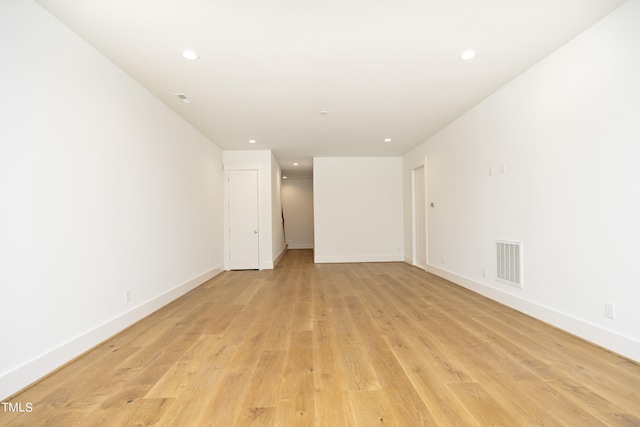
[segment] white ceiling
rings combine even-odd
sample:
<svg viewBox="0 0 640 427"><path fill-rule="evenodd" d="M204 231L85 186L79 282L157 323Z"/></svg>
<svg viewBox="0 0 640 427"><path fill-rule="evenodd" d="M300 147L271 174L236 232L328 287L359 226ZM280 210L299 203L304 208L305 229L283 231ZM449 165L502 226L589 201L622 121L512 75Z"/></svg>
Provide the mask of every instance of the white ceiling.
<svg viewBox="0 0 640 427"><path fill-rule="evenodd" d="M272 149L285 174L292 176L310 172L313 156L401 156L470 108L624 2L623 0L178 0L36 0L43 6L223 149ZM477 57L471 61L460 61L459 54L466 49L476 49ZM189 62L180 55L184 49L194 49L201 58ZM193 103L185 105L173 94L184 93Z"/></svg>

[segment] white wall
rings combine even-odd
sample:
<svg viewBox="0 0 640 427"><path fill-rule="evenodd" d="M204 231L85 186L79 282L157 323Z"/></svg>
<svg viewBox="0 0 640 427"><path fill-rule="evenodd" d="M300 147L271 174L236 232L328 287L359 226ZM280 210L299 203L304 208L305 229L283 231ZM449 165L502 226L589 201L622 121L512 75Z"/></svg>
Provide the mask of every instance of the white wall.
<svg viewBox="0 0 640 427"><path fill-rule="evenodd" d="M640 37L640 1L632 0L542 61L404 157L405 223L410 225L410 171L428 157L427 178L428 201L436 204L435 208L428 208L428 254L429 270L636 360L640 360L640 286L638 269L640 226L640 59L637 54ZM519 289L495 281L494 239L521 240L524 245L524 289ZM605 318L605 301L616 304L616 320ZM409 225L405 229L405 252L411 254L411 231ZM489 270L487 279L482 276L482 268Z"/></svg>
<svg viewBox="0 0 640 427"><path fill-rule="evenodd" d="M280 207L280 186L273 183L280 180L280 168L270 150L223 150L223 163L225 168L237 168L258 169L259 180L258 184L259 200L258 206L259 214L259 257L260 269L272 269L284 249L284 232L282 227ZM225 233L226 240L229 234ZM228 247L228 241L224 247Z"/></svg>
<svg viewBox="0 0 640 427"><path fill-rule="evenodd" d="M403 261L403 245L402 166L402 157L336 158L314 158L313 173L315 246L315 261L319 263L344 262Z"/></svg>
<svg viewBox="0 0 640 427"><path fill-rule="evenodd" d="M285 220L285 231L286 239L289 249L309 249L313 248L314 237L313 196L313 179L287 179L282 182L282 197Z"/></svg>
<svg viewBox="0 0 640 427"><path fill-rule="evenodd" d="M223 260L222 185L221 150L32 1L7 0L0 3L0 79L3 83L3 100L0 110L0 322L3 326L0 359L0 398L6 397L221 271ZM125 290L131 290L131 302L125 303Z"/></svg>
<svg viewBox="0 0 640 427"><path fill-rule="evenodd" d="M282 196L282 190L281 186L282 178L282 174L280 166L271 152L271 176L272 198L272 259L274 267L282 257L286 249L283 219Z"/></svg>

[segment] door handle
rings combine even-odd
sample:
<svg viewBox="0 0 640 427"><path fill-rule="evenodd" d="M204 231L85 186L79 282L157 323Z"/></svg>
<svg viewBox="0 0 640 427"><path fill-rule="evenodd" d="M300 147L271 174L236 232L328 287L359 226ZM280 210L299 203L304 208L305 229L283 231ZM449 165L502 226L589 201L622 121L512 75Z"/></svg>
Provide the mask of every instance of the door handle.
<svg viewBox="0 0 640 427"><path fill-rule="evenodd" d="M254 234L258 234L258 231L256 230L253 231Z"/></svg>

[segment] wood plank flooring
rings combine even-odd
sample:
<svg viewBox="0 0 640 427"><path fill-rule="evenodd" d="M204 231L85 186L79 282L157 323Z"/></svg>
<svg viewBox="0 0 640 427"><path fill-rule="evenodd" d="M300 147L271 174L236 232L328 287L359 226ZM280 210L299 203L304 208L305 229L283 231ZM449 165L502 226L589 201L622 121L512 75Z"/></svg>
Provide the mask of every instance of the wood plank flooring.
<svg viewBox="0 0 640 427"><path fill-rule="evenodd" d="M404 426L611 426L640 425L640 365L403 263L313 265L312 251L289 251L275 270L224 272L11 399L16 402L33 404L32 413L0 413L0 426L122 426L145 425L182 426L370 426L381 425Z"/></svg>

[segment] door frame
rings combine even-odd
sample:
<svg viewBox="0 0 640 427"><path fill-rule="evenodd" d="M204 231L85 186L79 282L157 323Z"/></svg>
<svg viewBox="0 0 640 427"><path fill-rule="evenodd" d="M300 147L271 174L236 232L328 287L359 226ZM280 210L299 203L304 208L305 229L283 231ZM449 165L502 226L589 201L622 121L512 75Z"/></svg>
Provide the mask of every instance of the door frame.
<svg viewBox="0 0 640 427"><path fill-rule="evenodd" d="M412 212L412 265L422 269L426 269L428 265L428 211L427 207L428 203L427 194L427 159L425 156L424 163L418 165L411 170L411 190ZM419 168L423 168L424 174L424 181L423 185L424 191L424 201L423 205L425 222L424 226L425 234L425 262L424 266L418 264L417 260L418 256L418 209L419 209L417 197L417 189L418 189L416 180L417 172Z"/></svg>
<svg viewBox="0 0 640 427"><path fill-rule="evenodd" d="M230 238L229 209L229 171L250 170L257 171L257 201L258 223L258 268L262 269L260 261L261 259L261 250L263 243L261 230L262 226L262 222L260 205L261 189L261 172L262 166L258 164L225 164L223 167L223 206L224 228L224 266L225 270L230 270L229 258L230 252Z"/></svg>

